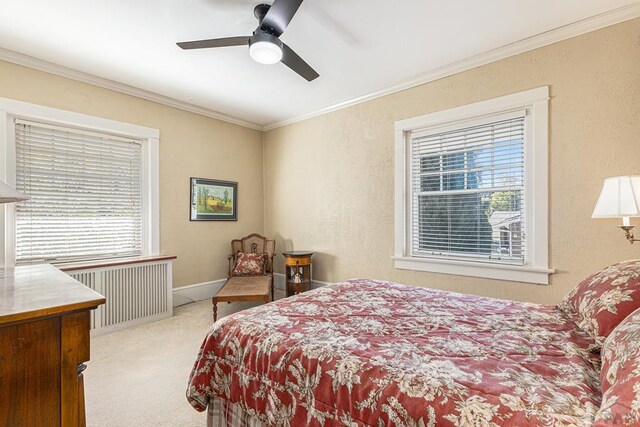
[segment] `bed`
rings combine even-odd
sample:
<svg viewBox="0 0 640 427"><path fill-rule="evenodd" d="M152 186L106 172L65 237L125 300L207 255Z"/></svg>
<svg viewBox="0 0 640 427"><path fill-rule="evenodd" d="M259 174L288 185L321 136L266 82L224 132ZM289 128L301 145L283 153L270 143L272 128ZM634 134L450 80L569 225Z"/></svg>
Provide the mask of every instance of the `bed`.
<svg viewBox="0 0 640 427"><path fill-rule="evenodd" d="M195 409L208 412L209 425L234 426L443 426L494 426L498 425L567 426L591 426L601 403L599 343L558 306L532 304L481 297L365 279L354 279L224 317L212 326L201 348L189 380L187 398Z"/></svg>

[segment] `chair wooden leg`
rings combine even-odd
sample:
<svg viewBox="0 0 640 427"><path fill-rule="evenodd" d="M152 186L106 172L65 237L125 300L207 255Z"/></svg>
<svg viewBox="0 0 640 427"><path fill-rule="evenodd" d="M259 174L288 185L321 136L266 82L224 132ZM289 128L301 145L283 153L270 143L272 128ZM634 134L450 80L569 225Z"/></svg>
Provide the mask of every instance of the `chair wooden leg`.
<svg viewBox="0 0 640 427"><path fill-rule="evenodd" d="M274 280L272 276L271 281L271 301L275 301L274 288Z"/></svg>
<svg viewBox="0 0 640 427"><path fill-rule="evenodd" d="M217 321L217 301L214 299L212 299L213 317L214 322Z"/></svg>

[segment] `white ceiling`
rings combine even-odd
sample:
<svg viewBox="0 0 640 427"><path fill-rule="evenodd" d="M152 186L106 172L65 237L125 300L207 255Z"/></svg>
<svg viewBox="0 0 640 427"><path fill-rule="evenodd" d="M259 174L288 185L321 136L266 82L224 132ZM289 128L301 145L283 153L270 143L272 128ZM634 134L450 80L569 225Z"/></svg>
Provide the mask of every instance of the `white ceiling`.
<svg viewBox="0 0 640 427"><path fill-rule="evenodd" d="M306 0L281 38L320 73L320 78L309 83L281 64L263 65L252 62L245 47L183 51L174 44L181 41L251 34L257 23L252 11L258 0L0 0L0 47L142 89L262 125L267 125L303 115L381 89L430 70L572 23L633 3L638 0L462 0L445 2L441 0Z"/></svg>

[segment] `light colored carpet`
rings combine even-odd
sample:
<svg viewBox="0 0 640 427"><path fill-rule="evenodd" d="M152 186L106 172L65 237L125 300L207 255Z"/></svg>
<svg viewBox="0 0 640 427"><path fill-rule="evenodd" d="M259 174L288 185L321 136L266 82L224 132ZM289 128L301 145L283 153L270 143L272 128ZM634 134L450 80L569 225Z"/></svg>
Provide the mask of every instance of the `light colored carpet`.
<svg viewBox="0 0 640 427"><path fill-rule="evenodd" d="M120 427L137 426L145 427L174 426L179 427L206 426L205 413L199 413L190 406L185 397L188 378L199 348L212 321L211 302L207 300L180 307L174 310L174 317L91 338L91 359L85 372L85 384L87 423L89 427L99 426ZM240 302L229 304L219 304L218 317L258 305L251 302ZM276 298L283 296L276 291Z"/></svg>

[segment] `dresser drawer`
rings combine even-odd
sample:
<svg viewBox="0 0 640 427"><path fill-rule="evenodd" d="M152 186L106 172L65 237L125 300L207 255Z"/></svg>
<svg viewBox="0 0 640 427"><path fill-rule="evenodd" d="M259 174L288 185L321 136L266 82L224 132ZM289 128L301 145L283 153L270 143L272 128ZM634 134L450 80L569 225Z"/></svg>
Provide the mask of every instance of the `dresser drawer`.
<svg viewBox="0 0 640 427"><path fill-rule="evenodd" d="M0 426L60 426L60 392L61 388L60 375L60 317L8 325L0 327L0 398Z"/></svg>

